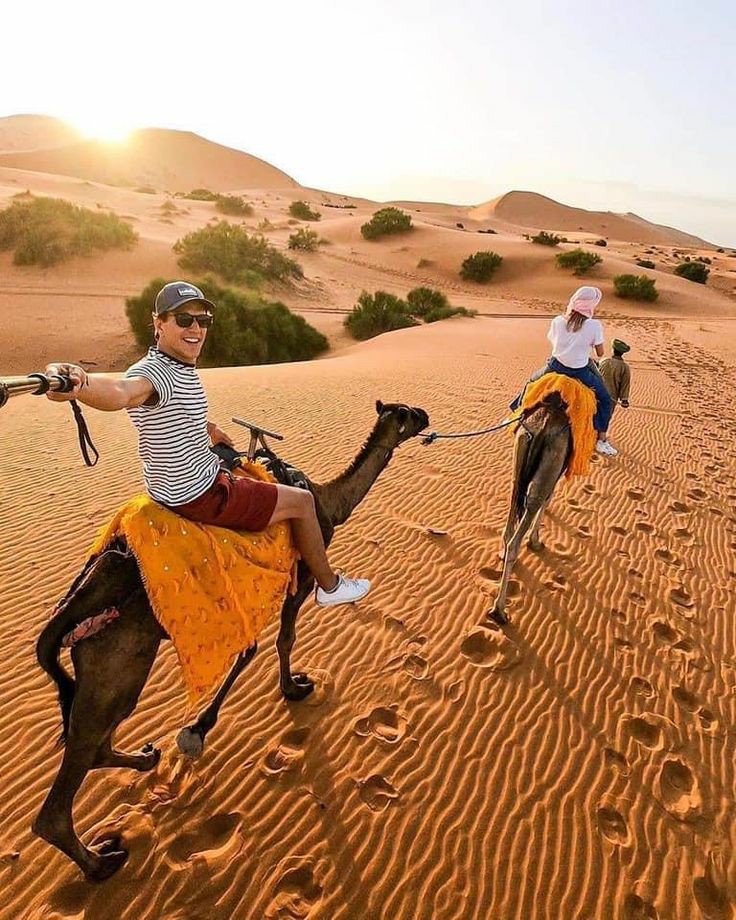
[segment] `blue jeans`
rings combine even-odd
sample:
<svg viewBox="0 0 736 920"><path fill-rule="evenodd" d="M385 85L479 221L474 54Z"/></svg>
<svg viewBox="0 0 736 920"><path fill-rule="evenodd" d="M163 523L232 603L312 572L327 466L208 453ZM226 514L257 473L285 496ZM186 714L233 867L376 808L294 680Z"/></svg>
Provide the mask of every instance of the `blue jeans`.
<svg viewBox="0 0 736 920"><path fill-rule="evenodd" d="M521 404L527 385L550 373L562 374L580 381L594 391L596 398L596 411L592 421L596 431L603 433L607 432L613 410L613 402L602 378L598 372L590 364L581 368L570 368L551 356L543 367L534 372L521 392L509 405L512 410L518 409Z"/></svg>

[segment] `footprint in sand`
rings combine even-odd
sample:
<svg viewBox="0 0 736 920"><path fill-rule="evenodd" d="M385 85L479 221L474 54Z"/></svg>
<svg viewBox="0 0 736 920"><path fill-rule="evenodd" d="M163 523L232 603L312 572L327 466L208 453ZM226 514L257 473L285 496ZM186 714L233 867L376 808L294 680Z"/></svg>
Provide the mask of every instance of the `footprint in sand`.
<svg viewBox="0 0 736 920"><path fill-rule="evenodd" d="M628 776L630 771L629 765L625 756L615 749L610 747L606 747L603 752L605 762L607 766L615 770L623 776Z"/></svg>
<svg viewBox="0 0 736 920"><path fill-rule="evenodd" d="M670 589L669 596L670 601L681 608L690 609L694 607L694 602L688 591L684 587L681 586Z"/></svg>
<svg viewBox="0 0 736 920"><path fill-rule="evenodd" d="M583 538L590 538L592 532L591 528L585 525L581 525L581 526L577 528L577 534Z"/></svg>
<svg viewBox="0 0 736 920"><path fill-rule="evenodd" d="M243 843L241 831L242 815L236 812L214 814L198 825L195 830L177 835L168 849L169 862L176 868L183 868L199 857L209 863L225 855L231 857L242 848Z"/></svg>
<svg viewBox="0 0 736 920"><path fill-rule="evenodd" d="M600 806L597 811L597 821L599 829L603 836L611 843L617 845L627 845L629 841L629 832L628 827L624 818L615 808Z"/></svg>
<svg viewBox="0 0 736 920"><path fill-rule="evenodd" d="M291 730L285 733L279 745L267 753L260 771L267 776L277 776L288 772L292 772L300 768L304 758L304 746L309 734L309 729L305 727Z"/></svg>
<svg viewBox="0 0 736 920"><path fill-rule="evenodd" d="M354 727L355 733L362 737L372 736L388 744L396 744L400 742L406 733L407 725L407 719L397 711L398 707L376 707L365 717L357 721Z"/></svg>
<svg viewBox="0 0 736 920"><path fill-rule="evenodd" d="M625 612L617 608L613 608L610 610L610 614L613 619L620 623L627 623L627 617Z"/></svg>
<svg viewBox="0 0 736 920"><path fill-rule="evenodd" d="M609 525L609 530L619 536L624 536L628 535L628 529L620 525L614 525Z"/></svg>
<svg viewBox="0 0 736 920"><path fill-rule="evenodd" d="M466 636L462 642L460 648L461 653L474 665L496 671L503 671L511 669L519 663L521 657L517 646L499 629L492 629L479 626Z"/></svg>
<svg viewBox="0 0 736 920"><path fill-rule="evenodd" d="M658 784L660 799L669 814L680 821L687 821L699 815L702 807L702 802L697 781L689 767L679 759L673 758L665 761L659 773Z"/></svg>
<svg viewBox="0 0 736 920"><path fill-rule="evenodd" d="M634 651L634 646L632 642L624 638L617 637L613 640L616 652L617 652L623 655L631 655Z"/></svg>
<svg viewBox="0 0 736 920"><path fill-rule="evenodd" d="M628 894L624 899L621 916L622 920L659 920L659 916L654 906L635 894Z"/></svg>
<svg viewBox="0 0 736 920"><path fill-rule="evenodd" d="M429 663L423 656L416 654L408 654L403 661L403 669L412 678L419 681L426 679L429 673Z"/></svg>
<svg viewBox="0 0 736 920"><path fill-rule="evenodd" d="M642 607L646 606L647 600L646 596L640 593L641 592L629 592L628 597L631 602L637 606Z"/></svg>
<svg viewBox="0 0 736 920"><path fill-rule="evenodd" d="M701 489L691 489L687 494L688 497L696 501L704 501L707 497L707 492Z"/></svg>
<svg viewBox="0 0 736 920"><path fill-rule="evenodd" d="M499 581L502 575L502 569L487 566L479 569L479 575L488 580L495 582Z"/></svg>
<svg viewBox="0 0 736 920"><path fill-rule="evenodd" d="M641 501L646 497L646 493L644 491L637 489L627 489L625 495L630 499L637 502Z"/></svg>
<svg viewBox="0 0 736 920"><path fill-rule="evenodd" d="M688 528L681 527L683 528L677 528L674 530L674 534L678 539L685 540L690 540L694 537L692 533Z"/></svg>
<svg viewBox="0 0 736 920"><path fill-rule="evenodd" d="M655 532L655 527L650 523L646 521L640 521L636 523L635 527L637 531L648 534L651 534Z"/></svg>
<svg viewBox="0 0 736 920"><path fill-rule="evenodd" d="M271 900L264 913L265 920L303 920L318 911L323 894L323 875L320 864L313 858L297 856L284 859L277 866L269 886L273 894Z"/></svg>
<svg viewBox="0 0 736 920"><path fill-rule="evenodd" d="M358 782L360 799L373 811L380 813L398 800L400 793L381 774L374 774L364 780Z"/></svg>
<svg viewBox="0 0 736 920"><path fill-rule="evenodd" d="M711 856L709 856L707 865L703 876L695 878L693 882L693 893L704 920L733 920L734 913L733 908L726 894L713 878L714 873Z"/></svg>
<svg viewBox="0 0 736 920"><path fill-rule="evenodd" d="M704 730L709 731L714 731L718 725L718 721L716 715L710 710L704 707L698 711L698 718Z"/></svg>
<svg viewBox="0 0 736 920"><path fill-rule="evenodd" d="M652 632L656 640L663 644L672 645L679 639L679 634L675 628L670 624L664 621L655 621L652 625Z"/></svg>
<svg viewBox="0 0 736 920"><path fill-rule="evenodd" d="M696 695L682 686L677 686L672 691L672 696L676 703L683 709L692 713L696 712L700 707L700 703Z"/></svg>
<svg viewBox="0 0 736 920"><path fill-rule="evenodd" d="M681 563L679 558L666 547L662 547L655 550L654 554L655 558L664 563L671 566L679 566Z"/></svg>
<svg viewBox="0 0 736 920"><path fill-rule="evenodd" d="M630 680L630 685L632 689L637 695L650 700L655 694L654 686L645 678L636 676Z"/></svg>
<svg viewBox="0 0 736 920"><path fill-rule="evenodd" d="M660 750L663 746L662 729L659 723L655 721L651 716L629 716L625 723L625 730L631 738L641 745L651 750Z"/></svg>
<svg viewBox="0 0 736 920"><path fill-rule="evenodd" d="M668 506L671 511L678 514L689 513L691 509L688 505L683 502L678 500L674 501Z"/></svg>

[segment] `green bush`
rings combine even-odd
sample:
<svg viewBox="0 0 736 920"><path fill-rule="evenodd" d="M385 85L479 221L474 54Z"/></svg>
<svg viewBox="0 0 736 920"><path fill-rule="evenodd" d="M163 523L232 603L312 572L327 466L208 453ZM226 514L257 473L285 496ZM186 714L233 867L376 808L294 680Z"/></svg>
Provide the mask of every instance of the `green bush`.
<svg viewBox="0 0 736 920"><path fill-rule="evenodd" d="M201 358L201 364L211 366L233 366L309 360L328 348L328 340L301 317L291 313L286 306L278 302L269 302L252 292L246 293L218 285L211 277L196 282L207 298L216 304L215 322L208 332ZM137 344L141 347L148 347L152 341L152 314L156 295L167 279L158 278L149 283L140 295L126 299L126 313Z"/></svg>
<svg viewBox="0 0 736 920"><path fill-rule="evenodd" d="M219 197L217 193L205 188L197 188L186 194L182 194L181 197L191 200L216 202Z"/></svg>
<svg viewBox="0 0 736 920"><path fill-rule="evenodd" d="M249 234L245 228L221 220L214 224L192 232L175 243L174 251L179 257L178 264L184 269L196 273L213 272L231 283L255 286L263 279L282 281L303 277L303 272L298 263L284 255L259 234Z"/></svg>
<svg viewBox="0 0 736 920"><path fill-rule="evenodd" d="M630 274L622 274L614 277L613 281L615 295L621 298L652 302L657 300L658 296L654 279L649 278L646 276L637 276Z"/></svg>
<svg viewBox="0 0 736 920"><path fill-rule="evenodd" d="M701 262L682 262L674 270L674 274L696 283L705 284L709 275L710 270Z"/></svg>
<svg viewBox="0 0 736 920"><path fill-rule="evenodd" d="M409 312L412 316L422 319L425 323L430 323L456 316L474 316L475 312L462 307L452 307L444 293L438 290L424 287L420 287L412 290L408 293L406 298Z"/></svg>
<svg viewBox="0 0 736 920"><path fill-rule="evenodd" d="M637 266L649 269L656 269L656 265L653 261L644 259L640 259L636 261Z"/></svg>
<svg viewBox="0 0 736 920"><path fill-rule="evenodd" d="M245 217L252 216L253 212L253 207L240 196L222 195L217 195L215 201L215 206L216 210L229 216L241 216Z"/></svg>
<svg viewBox="0 0 736 920"><path fill-rule="evenodd" d="M408 232L413 229L411 217L400 209L393 207L387 207L375 212L370 220L361 226L361 233L366 240L374 240L386 235L396 234Z"/></svg>
<svg viewBox="0 0 736 920"><path fill-rule="evenodd" d="M96 250L129 249L139 239L131 225L111 212L92 211L63 200L39 197L28 200L16 200L0 214L0 250L14 249L13 263L20 265L36 264L49 266L78 255L88 256Z"/></svg>
<svg viewBox="0 0 736 920"><path fill-rule="evenodd" d="M531 242L541 245L553 247L557 246L562 240L562 238L554 234L549 233L543 230L536 235L531 237Z"/></svg>
<svg viewBox="0 0 736 920"><path fill-rule="evenodd" d="M466 280L470 280L482 283L489 281L504 259L498 254L491 251L479 251L465 259L462 264L460 272L461 277Z"/></svg>
<svg viewBox="0 0 736 920"><path fill-rule="evenodd" d="M418 320L411 315L407 303L394 295L381 291L377 291L372 295L364 291L358 299L358 303L346 318L344 324L355 339L364 340L386 332L418 325Z"/></svg>
<svg viewBox="0 0 736 920"><path fill-rule="evenodd" d="M578 248L558 254L555 259L560 267L572 269L574 275L581 276L588 272L594 266L602 262L602 258L598 255Z"/></svg>
<svg viewBox="0 0 736 920"><path fill-rule="evenodd" d="M301 228L290 235L288 239L288 249L307 251L316 251L320 243L320 239L318 233L308 228Z"/></svg>
<svg viewBox="0 0 736 920"><path fill-rule="evenodd" d="M289 207L289 213L291 216L300 220L313 221L319 221L321 218L321 213L314 211L309 207L308 203L302 200L298 200L291 203Z"/></svg>

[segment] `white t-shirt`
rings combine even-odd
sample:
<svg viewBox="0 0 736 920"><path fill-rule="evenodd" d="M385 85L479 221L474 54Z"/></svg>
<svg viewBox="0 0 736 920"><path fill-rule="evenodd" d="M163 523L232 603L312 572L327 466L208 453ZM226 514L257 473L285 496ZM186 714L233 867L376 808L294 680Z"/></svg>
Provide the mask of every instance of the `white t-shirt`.
<svg viewBox="0 0 736 920"><path fill-rule="evenodd" d="M588 364L591 348L604 343L603 327L599 320L592 318L587 318L579 330L571 333L567 328L567 321L565 315L559 315L552 320L547 337L552 344L552 356L569 368L582 368Z"/></svg>
<svg viewBox="0 0 736 920"><path fill-rule="evenodd" d="M125 378L142 377L151 382L157 395L157 403L126 410L138 431L139 449L147 491L153 499L165 505L176 506L195 500L207 490L219 472L219 459L210 450L210 441L207 429L207 400L195 367L178 361L152 347L143 358L127 370Z"/></svg>

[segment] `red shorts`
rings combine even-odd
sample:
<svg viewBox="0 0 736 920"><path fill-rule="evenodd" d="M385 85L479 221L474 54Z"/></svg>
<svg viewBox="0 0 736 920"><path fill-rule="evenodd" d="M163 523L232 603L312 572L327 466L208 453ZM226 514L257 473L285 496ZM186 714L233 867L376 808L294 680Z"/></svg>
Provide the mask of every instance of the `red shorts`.
<svg viewBox="0 0 736 920"><path fill-rule="evenodd" d="M275 484L240 476L231 478L226 472L220 472L210 487L197 499L171 509L182 516L197 523L215 525L235 530L258 532L266 528L273 514L277 502L278 490Z"/></svg>

